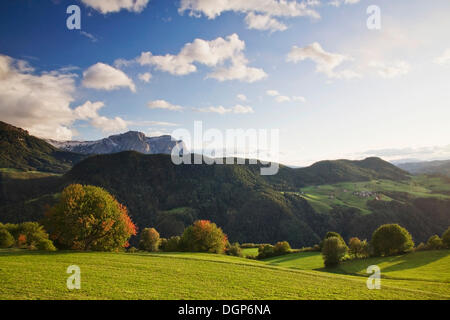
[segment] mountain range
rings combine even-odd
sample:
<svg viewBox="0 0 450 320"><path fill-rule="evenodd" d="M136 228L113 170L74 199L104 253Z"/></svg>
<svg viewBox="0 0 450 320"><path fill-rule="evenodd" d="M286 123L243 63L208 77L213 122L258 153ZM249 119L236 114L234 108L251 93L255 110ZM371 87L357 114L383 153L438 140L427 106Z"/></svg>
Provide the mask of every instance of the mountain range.
<svg viewBox="0 0 450 320"><path fill-rule="evenodd" d="M173 148L177 146L181 149L185 150L186 147L183 141L174 139L169 135L165 135L157 137L146 137L143 132L130 131L122 134L113 135L103 139L95 141L65 141L45 140L51 145L61 150L83 154L89 155L94 154L106 154L115 153L123 151L136 151L145 154L170 154Z"/></svg>
<svg viewBox="0 0 450 320"><path fill-rule="evenodd" d="M450 160L442 160L437 161L415 162L397 164L398 167L413 174L418 174L441 175L445 175L450 177Z"/></svg>
<svg viewBox="0 0 450 320"><path fill-rule="evenodd" d="M153 225L164 238L179 234L196 219L207 219L215 222L224 229L231 241L265 243L287 240L295 247L308 246L319 242L326 232L332 230L340 232L346 240L350 235L368 239L379 224L396 222L401 224L411 232L416 241L425 241L430 235L441 234L450 223L450 193L422 198L406 191L412 183L410 174L379 158L369 158L360 161L340 160L319 162L305 168L292 168L281 165L278 174L273 176L260 176L261 164L209 165L205 163L197 165L175 165L168 154L145 154L134 151L126 151L108 154L85 155L59 150L40 139L30 136L23 130L10 126L2 126L0 141L9 140L7 144L1 143L2 161L0 167L24 170L38 170L33 161L41 156L52 161L45 162L48 166L54 162L55 168L45 171L65 173L60 175L34 175L20 171L0 170L0 222L16 222L42 219L46 207L55 203L62 189L70 183L90 184L103 187L128 208L131 216L140 229ZM356 197L357 201L363 201L369 214L354 206L337 201L329 210L318 210L317 205L322 205L319 199L304 197L303 188L326 189L339 182L357 186L366 182L388 181L392 187L385 192L386 202L373 199L362 200ZM57 162L59 152L66 156L74 161ZM61 164L66 164L67 171L62 171ZM405 191L398 186L405 186Z"/></svg>

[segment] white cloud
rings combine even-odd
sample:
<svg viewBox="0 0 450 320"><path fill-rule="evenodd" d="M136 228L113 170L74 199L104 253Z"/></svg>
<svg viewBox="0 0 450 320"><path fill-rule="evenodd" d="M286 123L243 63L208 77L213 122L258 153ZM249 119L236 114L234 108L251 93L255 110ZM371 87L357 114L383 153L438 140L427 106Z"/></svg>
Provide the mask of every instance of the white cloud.
<svg viewBox="0 0 450 320"><path fill-rule="evenodd" d="M39 74L33 74L33 69L25 61L17 60L0 54L0 118L4 121L27 130L33 135L45 138L62 139L70 139L74 133L69 127L72 123L74 119L73 113L70 104L73 100L72 94L75 90L74 74L55 71L47 72Z"/></svg>
<svg viewBox="0 0 450 320"><path fill-rule="evenodd" d="M233 11L239 13L259 13L267 16L286 17L294 17L309 16L314 18L318 18L321 16L314 10L310 8L317 5L317 1L303 1L299 2L295 0L247 0L243 1L239 0L181 0L179 12L181 14L188 11L191 16L199 17L203 14L209 19L213 19L227 11Z"/></svg>
<svg viewBox="0 0 450 320"><path fill-rule="evenodd" d="M288 28L287 27L286 25L271 17L267 15L261 15L251 12L246 16L245 21L249 29L264 30L270 30L271 32L280 31L284 31Z"/></svg>
<svg viewBox="0 0 450 320"><path fill-rule="evenodd" d="M175 75L186 75L197 71L196 63L217 68L207 76L221 81L230 80L239 80L249 82L253 82L264 78L268 75L262 69L252 68L247 66L248 62L243 53L245 46L245 42L239 39L238 34L233 34L225 38L220 37L214 40L209 41L201 39L196 39L191 43L187 43L177 55L168 54L161 56L154 55L150 52L143 52L136 60L141 66L148 65L153 66L157 69ZM230 66L224 66L227 61ZM124 62L118 61L122 64Z"/></svg>
<svg viewBox="0 0 450 320"><path fill-rule="evenodd" d="M180 111L184 109L183 107L178 105L174 105L164 100L154 100L156 101L151 101L147 104L150 109L163 109L173 111Z"/></svg>
<svg viewBox="0 0 450 320"><path fill-rule="evenodd" d="M92 42L96 42L99 40L92 34L84 31L80 31L80 34L86 37L92 41Z"/></svg>
<svg viewBox="0 0 450 320"><path fill-rule="evenodd" d="M239 114L243 114L254 113L253 107L240 105L239 104L229 108L226 108L222 106L212 106L205 108L193 108L195 111L209 113L217 113L223 115L229 113Z"/></svg>
<svg viewBox="0 0 450 320"><path fill-rule="evenodd" d="M410 66L407 62L403 61L399 61L394 63L388 64L378 61L370 61L369 66L376 69L378 74L379 75L384 78L394 78L400 76L405 75L409 72L410 68Z"/></svg>
<svg viewBox="0 0 450 320"><path fill-rule="evenodd" d="M266 94L270 96L275 96L273 97L280 95L278 91L274 90L268 90L267 89Z"/></svg>
<svg viewBox="0 0 450 320"><path fill-rule="evenodd" d="M267 90L266 93L269 96L274 97L276 102L280 103L293 101L300 102L306 102L306 100L304 97L300 96L295 96L291 97L283 95L282 95L276 90Z"/></svg>
<svg viewBox="0 0 450 320"><path fill-rule="evenodd" d="M239 56L232 59L231 66L218 68L212 73L208 74L207 78L213 78L219 81L238 80L244 82L252 83L267 78L267 75L264 70L247 66L248 61L243 56Z"/></svg>
<svg viewBox="0 0 450 320"><path fill-rule="evenodd" d="M83 71L83 86L90 88L109 91L121 88L122 87L128 87L132 92L136 92L135 84L133 82L124 72L120 70L103 63L98 63L88 68L84 73Z"/></svg>
<svg viewBox="0 0 450 320"><path fill-rule="evenodd" d="M82 105L74 109L74 114L77 120L88 120L92 126L101 130L106 133L115 133L120 132L126 129L128 125L128 123L120 117L110 118L105 117L98 114L98 110L104 107L104 102L95 102L87 101Z"/></svg>
<svg viewBox="0 0 450 320"><path fill-rule="evenodd" d="M445 65L450 66L450 48L448 49L446 49L444 53L440 56L435 59L434 62L441 65Z"/></svg>
<svg viewBox="0 0 450 320"><path fill-rule="evenodd" d="M333 0L329 2L329 4L336 7L340 7L343 4L356 4L360 2L360 0Z"/></svg>
<svg viewBox="0 0 450 320"><path fill-rule="evenodd" d="M287 96L280 96L282 95L278 96L274 99L279 103L287 102L291 101L291 98Z"/></svg>
<svg viewBox="0 0 450 320"><path fill-rule="evenodd" d="M118 12L122 10L127 10L131 12L141 12L148 4L149 0L81 0L85 5L90 7L102 13L102 14L113 13Z"/></svg>
<svg viewBox="0 0 450 320"><path fill-rule="evenodd" d="M293 101L302 102L306 102L306 99L302 96L293 96L292 99Z"/></svg>
<svg viewBox="0 0 450 320"><path fill-rule="evenodd" d="M239 100L244 102L248 100L246 96L247 95L242 94L238 94L237 96L237 100L238 98Z"/></svg>
<svg viewBox="0 0 450 320"><path fill-rule="evenodd" d="M326 52L319 43L315 42L305 47L301 48L293 46L287 57L287 61L297 63L309 59L316 63L316 72L324 73L326 75L330 78L349 79L361 77L359 74L349 69L347 69L336 71L336 68L346 61L353 60L349 57L341 54Z"/></svg>
<svg viewBox="0 0 450 320"><path fill-rule="evenodd" d="M105 105L101 102L88 102L74 109L70 108L75 90L75 74L57 71L44 72L40 74L33 74L34 70L28 63L22 60L16 60L8 56L0 55L0 110L0 118L4 121L27 130L33 135L43 138L47 138L59 140L70 140L77 132L71 128L76 119L90 121L91 125L101 129L106 132L120 130L126 127L126 122L120 118L110 119L98 115L98 110Z"/></svg>
<svg viewBox="0 0 450 320"><path fill-rule="evenodd" d="M142 81L147 83L151 80L152 76L151 73L147 72L146 73L140 74L138 74L138 78Z"/></svg>

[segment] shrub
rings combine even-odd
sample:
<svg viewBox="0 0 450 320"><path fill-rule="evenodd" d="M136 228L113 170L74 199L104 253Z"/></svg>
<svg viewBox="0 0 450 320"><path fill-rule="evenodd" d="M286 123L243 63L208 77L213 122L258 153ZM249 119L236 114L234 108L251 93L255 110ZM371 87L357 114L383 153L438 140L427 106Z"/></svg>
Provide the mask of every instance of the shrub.
<svg viewBox="0 0 450 320"><path fill-rule="evenodd" d="M349 253L355 257L357 257L361 254L362 248L362 243L360 239L356 237L354 237L349 240Z"/></svg>
<svg viewBox="0 0 450 320"><path fill-rule="evenodd" d="M443 245L447 248L450 249L450 227L448 227L446 231L443 233L442 238Z"/></svg>
<svg viewBox="0 0 450 320"><path fill-rule="evenodd" d="M260 244L250 243L244 243L241 245L239 246L243 249L252 248L257 248L261 245Z"/></svg>
<svg viewBox="0 0 450 320"><path fill-rule="evenodd" d="M0 228L0 248L8 248L14 245L15 241L14 237L8 232L6 228Z"/></svg>
<svg viewBox="0 0 450 320"><path fill-rule="evenodd" d="M291 251L291 247L289 243L286 241L282 241L284 242L277 242L274 247L274 254L277 255L281 255L289 253Z"/></svg>
<svg viewBox="0 0 450 320"><path fill-rule="evenodd" d="M338 233L333 231L328 231L330 232L327 232L324 238L324 240L329 238L332 237L336 237L340 239L344 245L348 248L346 243L342 236ZM322 240L320 244L319 245L321 251L323 247L323 241Z"/></svg>
<svg viewBox="0 0 450 320"><path fill-rule="evenodd" d="M138 252L138 249L134 247L129 247L131 248L128 248L127 252L130 253L134 253Z"/></svg>
<svg viewBox="0 0 450 320"><path fill-rule="evenodd" d="M379 256L386 256L404 253L410 251L414 247L414 243L410 234L406 229L397 224L386 224L379 227L373 234L371 242L374 251L374 255Z"/></svg>
<svg viewBox="0 0 450 320"><path fill-rule="evenodd" d="M20 224L5 224L0 226L0 230L3 230L9 233L18 247L35 249L38 243L42 240L46 240L50 237L43 227L43 226L36 222L25 222Z"/></svg>
<svg viewBox="0 0 450 320"><path fill-rule="evenodd" d="M239 244L240 243L235 243L231 245L228 245L226 252L227 256L228 255L239 257L242 257L243 255L242 250Z"/></svg>
<svg viewBox="0 0 450 320"><path fill-rule="evenodd" d="M59 202L46 213L45 224L51 235L51 238L63 247L80 250L113 251L117 251L121 248L125 248L129 246L128 241L131 236L136 234L136 227L130 218L126 207L118 203L116 199L103 189L95 186L84 186L77 184L72 184L65 188L60 197Z"/></svg>
<svg viewBox="0 0 450 320"><path fill-rule="evenodd" d="M182 251L180 245L181 237L179 236L172 236L163 243L161 243L161 250L165 252L173 252Z"/></svg>
<svg viewBox="0 0 450 320"><path fill-rule="evenodd" d="M434 235L429 238L426 245L429 250L437 250L442 248L443 247L443 243L441 239L438 235Z"/></svg>
<svg viewBox="0 0 450 320"><path fill-rule="evenodd" d="M144 251L154 252L158 251L160 244L161 241L159 233L153 228L145 228L141 233L139 245L140 250L146 250Z"/></svg>
<svg viewBox="0 0 450 320"><path fill-rule="evenodd" d="M347 253L348 249L344 242L340 238L336 237L328 237L323 242L322 254L324 261L325 267L330 267L338 265L342 260Z"/></svg>
<svg viewBox="0 0 450 320"><path fill-rule="evenodd" d="M361 246L360 257L365 258L370 256L370 249L371 249L369 244L366 239L361 242Z"/></svg>
<svg viewBox="0 0 450 320"><path fill-rule="evenodd" d="M36 246L38 250L45 251L56 251L56 249L52 241L47 239L41 239L37 244Z"/></svg>
<svg viewBox="0 0 450 320"><path fill-rule="evenodd" d="M227 241L227 236L223 232L216 224L211 222L207 220L201 220L194 222L194 224L185 229L181 239L181 245L183 249L192 252L201 252L216 253L220 254L224 253L225 248Z"/></svg>
<svg viewBox="0 0 450 320"><path fill-rule="evenodd" d="M422 251L427 250L427 246L422 242L414 249L417 251Z"/></svg>
<svg viewBox="0 0 450 320"><path fill-rule="evenodd" d="M274 247L273 245L267 244L262 244L264 245L260 245L258 249L258 254L257 258L259 259L263 259L268 258L274 256L274 251L275 253Z"/></svg>

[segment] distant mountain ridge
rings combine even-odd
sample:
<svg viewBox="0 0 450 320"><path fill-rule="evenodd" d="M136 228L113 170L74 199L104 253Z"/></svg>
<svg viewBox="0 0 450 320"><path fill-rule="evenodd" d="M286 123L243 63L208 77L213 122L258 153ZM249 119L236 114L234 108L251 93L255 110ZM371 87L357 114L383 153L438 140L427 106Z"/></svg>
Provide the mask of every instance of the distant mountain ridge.
<svg viewBox="0 0 450 320"><path fill-rule="evenodd" d="M441 160L437 161L429 161L421 162L405 163L397 164L397 168L398 167L413 174L445 175L450 177L450 160Z"/></svg>
<svg viewBox="0 0 450 320"><path fill-rule="evenodd" d="M125 151L134 151L146 154L170 154L173 148L177 146L186 150L184 142L180 140L175 140L169 135L165 135L158 137L146 137L145 133L134 131L130 131L122 134L113 135L103 139L94 141L67 141L45 140L50 144L59 149L72 152L84 154L107 154Z"/></svg>

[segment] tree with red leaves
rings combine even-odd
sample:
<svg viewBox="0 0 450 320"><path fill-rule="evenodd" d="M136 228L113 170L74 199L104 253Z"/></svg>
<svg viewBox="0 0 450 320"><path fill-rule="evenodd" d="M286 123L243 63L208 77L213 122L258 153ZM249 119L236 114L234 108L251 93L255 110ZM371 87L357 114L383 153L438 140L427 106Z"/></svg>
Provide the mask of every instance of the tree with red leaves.
<svg viewBox="0 0 450 320"><path fill-rule="evenodd" d="M45 225L55 243L64 248L69 248L77 250L114 251L118 251L120 248L127 247L129 238L137 233L137 229L128 214L127 208L119 203L115 198L102 188L91 186L83 186L76 183L65 188L62 193L58 203L47 211L45 219Z"/></svg>

